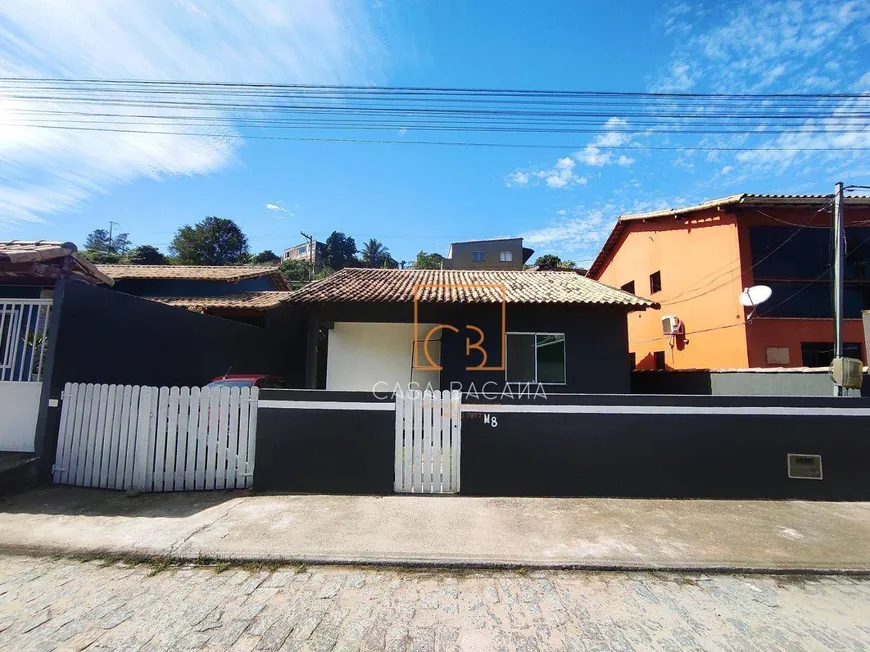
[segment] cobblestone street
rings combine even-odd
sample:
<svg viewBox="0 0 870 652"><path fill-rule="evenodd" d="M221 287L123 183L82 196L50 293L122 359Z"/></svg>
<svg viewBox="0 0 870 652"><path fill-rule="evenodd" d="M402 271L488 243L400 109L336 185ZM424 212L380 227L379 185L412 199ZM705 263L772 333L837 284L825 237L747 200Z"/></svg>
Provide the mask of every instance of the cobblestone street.
<svg viewBox="0 0 870 652"><path fill-rule="evenodd" d="M177 649L250 650L450 650L525 649L608 650L788 650L866 649L870 644L870 579L854 577L785 577L564 572L420 571L334 567L282 568L273 571L218 567L160 567L114 563L10 556L0 558L0 646L4 650L173 650Z"/></svg>

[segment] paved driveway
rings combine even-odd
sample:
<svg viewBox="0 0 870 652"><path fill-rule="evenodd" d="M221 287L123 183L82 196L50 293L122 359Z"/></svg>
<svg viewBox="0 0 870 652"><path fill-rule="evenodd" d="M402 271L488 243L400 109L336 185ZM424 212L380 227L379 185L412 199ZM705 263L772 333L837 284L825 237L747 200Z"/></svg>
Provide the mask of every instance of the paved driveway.
<svg viewBox="0 0 870 652"><path fill-rule="evenodd" d="M636 650L862 650L870 646L870 577L783 577L551 571L522 572L510 571L410 571L332 567L263 571L198 567L159 569L149 567L10 556L0 558L0 648L14 650L166 650L170 649L259 650L298 649L325 650L493 650L497 649Z"/></svg>

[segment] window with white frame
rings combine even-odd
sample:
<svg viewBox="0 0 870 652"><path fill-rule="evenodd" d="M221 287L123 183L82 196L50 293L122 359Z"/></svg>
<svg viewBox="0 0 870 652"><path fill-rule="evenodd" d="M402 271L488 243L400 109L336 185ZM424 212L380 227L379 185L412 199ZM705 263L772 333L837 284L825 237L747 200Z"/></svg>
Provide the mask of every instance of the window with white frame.
<svg viewBox="0 0 870 652"><path fill-rule="evenodd" d="M506 382L553 384L566 384L565 337L564 333L508 333L506 337Z"/></svg>
<svg viewBox="0 0 870 652"><path fill-rule="evenodd" d="M513 252L509 250L501 251L499 257L500 262L513 262Z"/></svg>

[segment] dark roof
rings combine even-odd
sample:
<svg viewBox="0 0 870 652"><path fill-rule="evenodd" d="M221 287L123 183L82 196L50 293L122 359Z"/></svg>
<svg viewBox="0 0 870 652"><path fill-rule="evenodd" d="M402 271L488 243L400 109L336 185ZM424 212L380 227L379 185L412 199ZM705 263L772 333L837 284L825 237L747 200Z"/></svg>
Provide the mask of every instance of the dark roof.
<svg viewBox="0 0 870 652"><path fill-rule="evenodd" d="M289 300L293 303L372 302L412 303L416 295L420 302L466 303L500 303L504 297L507 303L609 304L641 309L658 306L654 302L611 287L577 274L545 271L457 270L413 270L346 268L320 281L312 283L294 293Z"/></svg>
<svg viewBox="0 0 870 652"><path fill-rule="evenodd" d="M0 241L0 264L7 263L17 267L2 270L2 276L23 277L33 278L42 276L37 269L22 269L17 266L30 264L35 265L46 263L55 264L66 257L71 263L66 271L71 277L92 282L96 281L110 285L114 283L112 279L99 271L97 267L77 253L77 248L73 243L57 241L38 240L34 241L24 240Z"/></svg>
<svg viewBox="0 0 870 652"><path fill-rule="evenodd" d="M174 279L237 282L244 279L271 276L275 281L277 286L285 291L290 289L277 266L257 265L214 266L164 265L98 265L99 270L116 280L137 279Z"/></svg>
<svg viewBox="0 0 870 652"><path fill-rule="evenodd" d="M616 223L589 270L588 274L593 277L598 274L614 248L627 223L662 218L671 218L708 209L736 205L751 207L755 206L780 207L798 207L815 206L832 199L833 195L784 195L743 193L710 200L697 204L676 208L671 208L641 213L627 214L619 216ZM870 207L870 196L845 196L844 201L847 206Z"/></svg>

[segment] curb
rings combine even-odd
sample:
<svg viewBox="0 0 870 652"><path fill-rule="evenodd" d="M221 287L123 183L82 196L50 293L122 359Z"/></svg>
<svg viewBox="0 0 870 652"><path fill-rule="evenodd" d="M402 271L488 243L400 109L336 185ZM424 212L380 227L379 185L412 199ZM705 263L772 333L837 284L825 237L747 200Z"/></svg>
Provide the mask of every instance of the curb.
<svg viewBox="0 0 870 652"><path fill-rule="evenodd" d="M0 544L0 555L73 558L130 557L157 563L163 562L209 566L216 563L243 564L269 563L291 566L340 566L434 570L484 570L507 571L530 570L589 572L660 573L754 575L845 576L870 577L870 568L852 567L768 566L757 566L693 563L664 565L648 563L602 562L545 562L524 560L488 560L453 558L435 559L428 558L394 557L371 558L348 556L329 557L313 555L265 555L250 556L200 551L195 555L143 550L121 550L97 547L73 549L60 546L42 546L37 548L4 544Z"/></svg>

